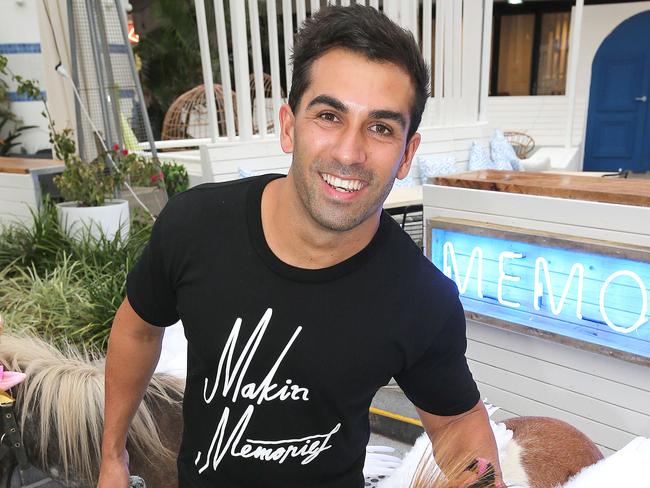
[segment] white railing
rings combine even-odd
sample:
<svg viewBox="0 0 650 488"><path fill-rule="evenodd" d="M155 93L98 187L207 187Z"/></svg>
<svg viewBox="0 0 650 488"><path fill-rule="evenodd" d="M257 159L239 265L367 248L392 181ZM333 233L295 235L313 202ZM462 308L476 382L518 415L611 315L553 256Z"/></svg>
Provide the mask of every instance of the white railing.
<svg viewBox="0 0 650 488"><path fill-rule="evenodd" d="M484 117L487 94L492 6L492 0L296 0L266 1L267 32L261 33L259 0L229 0L230 29L236 98L236 107L233 102L228 44L228 29L225 18L224 0L212 0L215 14L214 27L216 31L219 60L219 77L223 90L223 114L217 114L213 90L205 90L212 143L226 138L230 141L250 141L255 133L258 138L274 137L277 129L277 113L291 87L292 68L290 61L295 29L324 4L348 5L354 3L369 5L382 11L401 26L412 31L417 39L421 39L423 56L429 65L433 63L432 96L422 121L423 126L451 126L475 123ZM211 87L213 82L205 5L205 0L195 0L205 87ZM268 57L270 72L265 77L262 60ZM286 93L281 92L281 54ZM219 116L225 119L225 133L219 133ZM263 34L268 36L268 53L263 52ZM265 78L270 77L271 90L265 90ZM283 53L280 53L279 35L283 38ZM278 16L282 22L282 34L278 30ZM432 20L435 11L435 30ZM248 65L251 52L252 66ZM422 4L422 17L418 12Z"/></svg>

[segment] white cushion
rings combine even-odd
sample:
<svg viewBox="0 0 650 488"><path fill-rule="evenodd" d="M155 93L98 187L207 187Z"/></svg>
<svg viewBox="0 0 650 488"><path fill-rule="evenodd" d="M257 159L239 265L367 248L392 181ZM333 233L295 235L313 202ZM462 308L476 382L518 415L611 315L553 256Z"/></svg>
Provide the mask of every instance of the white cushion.
<svg viewBox="0 0 650 488"><path fill-rule="evenodd" d="M534 154L530 158L521 160L522 170L529 172L537 172L549 170L551 166L551 160L549 156L546 156Z"/></svg>

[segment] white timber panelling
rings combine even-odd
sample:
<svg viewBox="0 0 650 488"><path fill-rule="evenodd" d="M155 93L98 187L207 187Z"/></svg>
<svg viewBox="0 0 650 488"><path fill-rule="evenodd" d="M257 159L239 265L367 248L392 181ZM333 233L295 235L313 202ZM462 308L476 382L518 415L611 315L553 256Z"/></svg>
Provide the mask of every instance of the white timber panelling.
<svg viewBox="0 0 650 488"><path fill-rule="evenodd" d="M426 218L445 217L477 221L550 232L572 236L650 247L650 208L547 197L438 186L432 185L425 185L423 190Z"/></svg>
<svg viewBox="0 0 650 488"><path fill-rule="evenodd" d="M554 417L568 422L588 435L606 456L620 449L636 436L650 436L650 368L620 359L508 330L472 319L467 324L468 349L467 358L483 398L502 408L501 417L530 415ZM425 220L432 218L456 218L585 238L650 247L650 223L650 208L430 185L425 185L423 191Z"/></svg>
<svg viewBox="0 0 650 488"><path fill-rule="evenodd" d="M647 407L650 403L650 376L646 367L548 341L501 329L469 319L467 328L468 342L467 358L483 398L516 415L531 415L548 416L565 420L587 434L607 454L620 449L636 436L650 436L650 415Z"/></svg>
<svg viewBox="0 0 650 488"><path fill-rule="evenodd" d="M15 222L27 222L31 221L31 215L30 210L37 210L37 191L35 187L34 180L31 174L22 174L0 173L0 227Z"/></svg>
<svg viewBox="0 0 650 488"><path fill-rule="evenodd" d="M569 112L567 97L563 96L511 96L513 97L501 96L497 97L488 97L487 112L487 119L492 126L504 131L513 130L527 133L535 139L536 146L561 146L565 145L566 123ZM579 145L582 141L584 131L586 115L586 97L577 95L572 138L572 145Z"/></svg>

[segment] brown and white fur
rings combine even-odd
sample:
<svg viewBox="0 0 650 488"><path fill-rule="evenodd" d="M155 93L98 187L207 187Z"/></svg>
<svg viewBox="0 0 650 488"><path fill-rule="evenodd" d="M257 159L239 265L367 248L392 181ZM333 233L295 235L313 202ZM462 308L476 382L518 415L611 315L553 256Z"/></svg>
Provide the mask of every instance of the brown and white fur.
<svg viewBox="0 0 650 488"><path fill-rule="evenodd" d="M72 348L62 352L38 338L3 334L0 338L0 360L7 370L21 371L27 374L26 382L14 388L16 415L31 463L69 487L91 487L96 485L100 458L100 443L103 424L104 384L104 360ZM176 377L155 374L135 417L128 437L127 448L129 452L131 473L141 476L150 487L174 487L178 485L175 458L178 451L182 428L181 403L184 383ZM5 456L0 463L0 484L6 480L14 465L13 456ZM128 375L128 365L124 365L124 373Z"/></svg>
<svg viewBox="0 0 650 488"><path fill-rule="evenodd" d="M555 488L561 486L585 467L593 465L603 458L597 447L588 437L572 426L560 420L543 417L520 417L508 420L501 424L492 423L498 447L504 481L508 487L535 488ZM447 476L443 475L432 456L429 439L423 434L395 474L377 486L381 488L453 488L464 485L458 481L470 459L453 460L445 462ZM452 441L453 431L439 442L442 452L437 451L435 458L440 459L445 458L445 445Z"/></svg>
<svg viewBox="0 0 650 488"><path fill-rule="evenodd" d="M595 444L584 434L574 427L567 423L556 419L544 417L519 417L505 421L506 428L513 431L513 440L509 446L512 456L512 460L517 462L508 465L525 473L526 477L520 485L535 488L551 488L563 484L585 467L593 465L604 457Z"/></svg>

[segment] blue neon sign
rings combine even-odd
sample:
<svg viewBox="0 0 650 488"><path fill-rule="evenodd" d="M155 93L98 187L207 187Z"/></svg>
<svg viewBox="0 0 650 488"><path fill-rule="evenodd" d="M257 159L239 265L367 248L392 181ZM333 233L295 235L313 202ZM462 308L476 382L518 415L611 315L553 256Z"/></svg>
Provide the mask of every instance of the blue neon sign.
<svg viewBox="0 0 650 488"><path fill-rule="evenodd" d="M430 221L429 255L433 263L457 284L464 305L467 310L643 356L650 357L650 325L649 321L650 259L640 261L614 256L611 250L598 254L599 246L589 244L584 251L576 244L572 246L558 245L559 240L541 237L537 240L514 232L494 232L494 237L483 229L479 232L469 225L465 232L461 225L436 227L435 221Z"/></svg>

